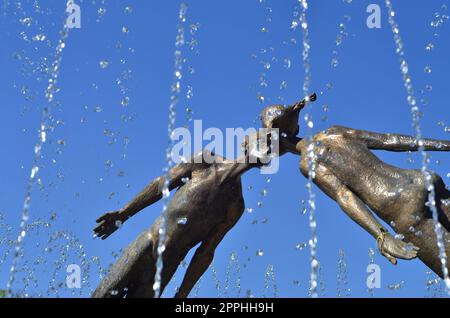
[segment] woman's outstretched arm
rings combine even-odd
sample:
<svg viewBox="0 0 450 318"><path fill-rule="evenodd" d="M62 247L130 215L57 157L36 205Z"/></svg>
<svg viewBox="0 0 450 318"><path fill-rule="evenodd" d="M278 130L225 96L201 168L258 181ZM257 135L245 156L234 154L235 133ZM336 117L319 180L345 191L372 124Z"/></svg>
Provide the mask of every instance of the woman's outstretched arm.
<svg viewBox="0 0 450 318"><path fill-rule="evenodd" d="M362 130L357 130L340 126L333 126L330 131L336 130L347 136L363 141L370 149L377 150L384 150L397 152L414 151L418 151L420 147L415 137L406 135L396 134L388 134L378 133ZM422 138L423 146L426 151L450 151L450 141Z"/></svg>

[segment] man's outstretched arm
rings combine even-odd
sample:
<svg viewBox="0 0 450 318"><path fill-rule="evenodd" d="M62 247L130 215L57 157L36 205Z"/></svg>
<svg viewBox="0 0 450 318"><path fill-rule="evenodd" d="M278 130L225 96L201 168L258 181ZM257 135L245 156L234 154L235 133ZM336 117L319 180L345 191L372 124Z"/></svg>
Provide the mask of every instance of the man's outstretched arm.
<svg viewBox="0 0 450 318"><path fill-rule="evenodd" d="M412 151L418 151L419 147L415 137L406 135L396 134L384 134L371 132L363 130L358 130L337 126L332 128L333 129L342 130L347 135L360 140L366 143L370 149L377 150L385 150L397 152ZM450 141L423 138L423 146L426 151L450 151Z"/></svg>
<svg viewBox="0 0 450 318"><path fill-rule="evenodd" d="M158 201L162 198L162 193L164 182L164 177L158 177L150 183L134 198L123 208L118 211L108 212L95 221L99 224L94 230L95 234L103 239L105 239L118 229L119 226L134 215L148 206ZM182 179L185 177L190 177L192 168L192 163L184 163L176 166L170 170L169 179L169 191L182 185Z"/></svg>
<svg viewBox="0 0 450 318"><path fill-rule="evenodd" d="M164 180L163 175L155 179L149 184L133 199L120 211L120 214L125 221L140 211L158 201L162 198L162 192L164 185ZM168 186L169 191L182 185L182 179L185 177L190 177L191 173L191 164L179 164L170 170L168 181L169 181Z"/></svg>
<svg viewBox="0 0 450 318"><path fill-rule="evenodd" d="M123 208L118 211L108 212L95 221L100 224L94 229L95 234L100 238L105 239L118 229L118 225L125 222L134 215L148 206L156 202L162 198L162 193L164 182L164 177L158 177L149 184L134 198ZM187 163L182 163L177 165L170 170L169 177L169 191L182 185L185 177L190 178L195 164L205 164L205 158L212 155L208 150L204 150L192 156Z"/></svg>

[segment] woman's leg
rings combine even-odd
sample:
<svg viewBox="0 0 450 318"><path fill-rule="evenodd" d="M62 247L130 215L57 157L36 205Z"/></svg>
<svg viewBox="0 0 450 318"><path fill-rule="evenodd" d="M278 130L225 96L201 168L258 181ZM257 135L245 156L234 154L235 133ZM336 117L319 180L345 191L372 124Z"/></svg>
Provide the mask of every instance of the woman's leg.
<svg viewBox="0 0 450 318"><path fill-rule="evenodd" d="M436 203L442 212L440 219L443 226L446 227L447 231L450 231L450 190L448 190L444 182L441 177L434 173L436 199Z"/></svg>
<svg viewBox="0 0 450 318"><path fill-rule="evenodd" d="M434 228L434 222L432 218L428 217L419 222L414 229L414 232L409 231L408 233L404 234L405 240L412 243L421 249L418 252L418 257L431 269L442 278L442 268L436 236ZM450 242L449 244L450 236L446 228L442 227L443 238L446 254L449 256L448 261L450 261ZM447 261L447 267L450 271L449 263Z"/></svg>
<svg viewBox="0 0 450 318"><path fill-rule="evenodd" d="M438 275L442 277L442 269L432 212L427 205L429 193L426 188L426 183L424 177L420 183L405 186L397 205L398 217L396 220L396 232L404 235L405 241L410 242L419 247L418 256L424 263ZM449 194L441 178L437 175L433 173L432 177L435 190L435 198L439 222L442 231L446 253L450 258L449 230L450 228L448 207L446 211L440 201Z"/></svg>

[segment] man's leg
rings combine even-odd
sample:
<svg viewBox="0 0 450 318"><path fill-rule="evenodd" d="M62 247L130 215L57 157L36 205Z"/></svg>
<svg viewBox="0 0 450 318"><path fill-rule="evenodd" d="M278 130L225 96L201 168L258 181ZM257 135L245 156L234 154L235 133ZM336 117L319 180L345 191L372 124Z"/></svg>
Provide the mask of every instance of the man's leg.
<svg viewBox="0 0 450 318"><path fill-rule="evenodd" d="M192 289L197 282L208 268L213 260L215 250L218 245L222 240L230 228L230 226L226 224L223 224L214 229L210 236L207 240L203 241L196 251L187 269L186 273L184 277L181 285L178 291L175 296L177 298L187 298Z"/></svg>
<svg viewBox="0 0 450 318"><path fill-rule="evenodd" d="M155 274L155 260L153 256L154 239L150 228L139 235L137 239L129 245L120 258L112 267L106 277L102 280L100 284L92 295L93 298L122 298L125 296L133 295L143 284L150 286L151 293L148 293L148 297L153 297L153 278Z"/></svg>

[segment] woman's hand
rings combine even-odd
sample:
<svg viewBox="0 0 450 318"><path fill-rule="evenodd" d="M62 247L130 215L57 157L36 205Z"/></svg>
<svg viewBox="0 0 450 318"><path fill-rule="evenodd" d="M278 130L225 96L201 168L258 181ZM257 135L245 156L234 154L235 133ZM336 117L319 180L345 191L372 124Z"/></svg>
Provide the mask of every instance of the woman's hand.
<svg viewBox="0 0 450 318"><path fill-rule="evenodd" d="M397 258L408 260L416 258L419 248L415 246L411 243L406 243L393 237L391 234L386 232L381 235L381 238L377 240L378 242L378 246L380 253L388 259L392 264L397 265Z"/></svg>

